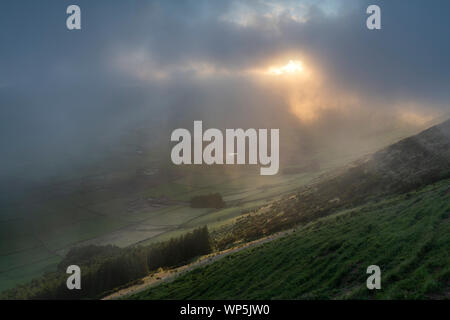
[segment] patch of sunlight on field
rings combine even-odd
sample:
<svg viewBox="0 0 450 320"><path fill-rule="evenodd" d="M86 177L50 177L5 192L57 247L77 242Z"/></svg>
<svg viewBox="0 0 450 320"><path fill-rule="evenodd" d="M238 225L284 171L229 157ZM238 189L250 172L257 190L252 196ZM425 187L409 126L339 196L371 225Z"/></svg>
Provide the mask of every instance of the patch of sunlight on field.
<svg viewBox="0 0 450 320"><path fill-rule="evenodd" d="M116 231L94 239L81 243L80 246L93 245L115 245L121 247L126 247L137 243L147 239L152 238L168 231L169 231L170 227L161 227L155 226L151 223L140 223L140 224L129 226L120 230Z"/></svg>
<svg viewBox="0 0 450 320"><path fill-rule="evenodd" d="M239 206L236 206L219 210L193 220L186 224L187 227L194 227L198 226L207 225L210 227L230 223L237 217L250 211L259 208L267 202L264 200L260 200L246 203Z"/></svg>
<svg viewBox="0 0 450 320"><path fill-rule="evenodd" d="M148 220L147 222L155 226L173 226L182 225L187 222L195 218L203 215L214 210L215 209L203 208L193 208L181 206L175 209Z"/></svg>
<svg viewBox="0 0 450 320"><path fill-rule="evenodd" d="M275 197L291 192L305 185L318 175L314 173L306 173L308 174L285 175L280 179L278 183L269 184L261 185L255 188L248 188L245 192L241 193L241 197L239 198L237 196L231 199L235 200L239 199L245 202L250 201L254 201L262 199L271 200Z"/></svg>

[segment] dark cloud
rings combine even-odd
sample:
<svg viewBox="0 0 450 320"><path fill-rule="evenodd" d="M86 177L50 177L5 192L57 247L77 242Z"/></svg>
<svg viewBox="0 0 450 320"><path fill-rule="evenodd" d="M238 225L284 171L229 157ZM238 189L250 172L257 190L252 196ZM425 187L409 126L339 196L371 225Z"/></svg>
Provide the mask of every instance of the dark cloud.
<svg viewBox="0 0 450 320"><path fill-rule="evenodd" d="M350 148L356 144L355 137L361 137L360 141L382 130L390 130L398 126L398 105L411 105L411 112L430 116L449 110L450 48L450 23L446 15L450 8L448 1L354 1L350 0L308 1L210 1L203 0L179 1L76 1L82 9L82 31L68 31L65 27L65 8L74 1L17 1L7 0L0 3L0 62L1 146L4 156L1 176L14 176L30 163L32 172L49 171L56 175L92 158L101 161L111 158L111 150L123 152L122 144L136 127L147 131L147 136L165 142L166 133L179 125L187 125L193 120L203 119L212 127L279 127L284 129L286 144L292 149L299 145L310 150L335 138ZM275 57L300 55L320 72L324 83L313 92L319 118L313 123L304 124L293 116L283 90L271 89L246 71L266 67ZM380 5L382 12L382 31L370 31L365 28L365 8L372 3ZM299 88L298 96L312 98L305 88ZM354 95L356 100L346 109L347 97Z"/></svg>

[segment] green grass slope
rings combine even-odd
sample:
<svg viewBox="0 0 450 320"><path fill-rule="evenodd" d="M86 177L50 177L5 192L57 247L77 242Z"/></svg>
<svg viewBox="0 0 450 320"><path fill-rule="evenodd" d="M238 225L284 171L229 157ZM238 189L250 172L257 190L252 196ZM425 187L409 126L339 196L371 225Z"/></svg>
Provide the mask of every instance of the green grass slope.
<svg viewBox="0 0 450 320"><path fill-rule="evenodd" d="M215 263L192 271L172 282L158 286L129 297L131 299L430 299L448 299L450 295L450 180L444 180L413 192L376 201L323 218L298 229L293 234L255 248L245 250L228 256ZM371 290L366 289L367 267L373 264L380 266L382 274L381 279L382 290Z"/></svg>

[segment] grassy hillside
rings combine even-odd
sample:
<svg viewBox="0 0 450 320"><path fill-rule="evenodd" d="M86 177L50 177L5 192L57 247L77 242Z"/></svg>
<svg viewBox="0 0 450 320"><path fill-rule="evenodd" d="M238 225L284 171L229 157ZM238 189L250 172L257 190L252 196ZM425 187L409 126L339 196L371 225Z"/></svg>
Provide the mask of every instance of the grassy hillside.
<svg viewBox="0 0 450 320"><path fill-rule="evenodd" d="M215 236L218 248L224 248L239 242L251 240L298 225L302 225L345 209L365 204L370 200L401 194L450 177L450 120L410 137L402 140L367 157L362 158L341 169L335 170L322 175L310 183L299 189L297 193L289 195L277 201L272 202L266 211L242 216L232 225L226 226L216 232Z"/></svg>
<svg viewBox="0 0 450 320"><path fill-rule="evenodd" d="M159 286L130 297L132 299L315 299L319 298L332 299L401 299L450 298L450 292L450 180L444 180L418 190L373 201L365 205L345 210L300 227L294 234L267 244L231 255L213 264L193 271L170 283ZM382 290L370 291L366 288L366 268L371 264L379 265L382 272Z"/></svg>
<svg viewBox="0 0 450 320"><path fill-rule="evenodd" d="M310 173L286 175L273 179L246 174L234 178L213 174L196 174L197 180L185 176L166 183L158 184L149 177L148 185L140 185L136 187L126 179L124 183L113 187L100 180L98 188L90 185L61 195L56 191L48 192L40 191L33 203L24 203L19 206L0 207L0 292L26 282L47 272L54 271L58 263L70 249L76 246L113 244L122 247L131 246L135 244L147 245L182 235L200 226L225 223L246 211L259 206L281 194L289 192L308 182L314 175ZM190 208L188 201L193 196L213 192L221 192L227 205L225 209ZM248 183L238 183L241 179ZM259 187L269 185L264 189ZM44 199L43 193L48 193Z"/></svg>
<svg viewBox="0 0 450 320"><path fill-rule="evenodd" d="M254 167L219 168L215 167L158 167L158 161L143 167L133 166L122 172L90 176L80 180L72 180L60 184L37 189L23 201L3 207L0 203L0 242L0 292L28 282L46 273L55 271L57 265L72 248L81 246L113 244L122 248L149 245L183 235L200 226L207 225L212 234L215 249L220 250L240 243L257 239L281 230L289 229L296 225L303 225L342 210L361 205L370 199L402 193L450 176L450 120L412 137L400 141L369 156L363 156L362 150L354 150L353 154L342 158L332 151L320 158L320 166L305 168L304 163L288 167L289 174L280 174L276 176L260 176ZM226 204L226 208L191 208L188 202L190 198L210 193L220 193ZM361 159L348 164L351 159Z"/></svg>
<svg viewBox="0 0 450 320"><path fill-rule="evenodd" d="M319 176L386 145L409 133L401 131L394 133L385 133L376 137L377 143L368 142L366 149L354 148L350 153L339 150L320 149L313 158L321 164L316 168L306 168L303 162L289 164L289 173L272 176L260 176L258 166L238 166L229 168L210 166L188 166L174 167L167 164L167 145L161 148L139 146L132 141L116 150L121 157L107 157L108 161L83 172L75 172L69 176L55 177L55 181L36 185L25 193L21 192L16 198L4 193L0 195L0 292L25 283L46 273L55 271L57 265L72 248L80 246L113 244L123 248L136 245L148 245L180 236L198 227L205 225L212 231L234 223L242 215L274 201L306 185ZM227 208L219 209L190 208L188 202L192 197L210 193L221 193ZM136 153L135 147L142 152ZM14 181L22 180L18 176Z"/></svg>

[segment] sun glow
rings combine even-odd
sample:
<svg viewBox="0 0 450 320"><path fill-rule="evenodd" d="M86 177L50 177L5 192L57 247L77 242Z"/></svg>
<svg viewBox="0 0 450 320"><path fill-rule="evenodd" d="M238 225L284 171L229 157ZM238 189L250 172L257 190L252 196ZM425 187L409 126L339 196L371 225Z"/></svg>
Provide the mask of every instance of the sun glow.
<svg viewBox="0 0 450 320"><path fill-rule="evenodd" d="M295 60L290 60L286 65L279 67L270 67L267 72L268 74L273 75L274 75L295 74L300 73L303 71L303 65L301 61Z"/></svg>

